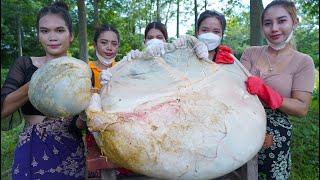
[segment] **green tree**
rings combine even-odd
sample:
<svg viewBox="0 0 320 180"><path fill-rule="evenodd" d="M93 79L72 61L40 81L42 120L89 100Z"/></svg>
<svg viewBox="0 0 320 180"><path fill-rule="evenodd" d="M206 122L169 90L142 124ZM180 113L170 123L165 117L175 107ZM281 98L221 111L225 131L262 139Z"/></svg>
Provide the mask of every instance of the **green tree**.
<svg viewBox="0 0 320 180"><path fill-rule="evenodd" d="M87 23L86 12L86 8L84 0L77 0L78 12L78 17L79 21L78 25L79 29L79 39L80 59L84 61L87 61L88 59L87 40Z"/></svg>
<svg viewBox="0 0 320 180"><path fill-rule="evenodd" d="M245 11L241 12L237 15L230 15L227 19L227 26L225 34L225 36L222 43L226 44L231 47L235 55L238 59L240 58L242 53L250 44L250 33L248 23L249 25L249 12Z"/></svg>

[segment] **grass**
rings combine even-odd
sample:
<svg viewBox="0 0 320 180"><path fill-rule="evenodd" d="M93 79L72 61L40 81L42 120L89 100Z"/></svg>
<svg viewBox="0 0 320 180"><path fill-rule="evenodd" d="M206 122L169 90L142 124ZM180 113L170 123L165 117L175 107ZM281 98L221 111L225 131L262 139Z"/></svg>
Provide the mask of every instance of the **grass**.
<svg viewBox="0 0 320 180"><path fill-rule="evenodd" d="M295 180L312 180L319 179L319 107L318 86L319 74L317 74L316 80L317 80L315 93L313 94L313 98L312 102L310 106L310 110L307 116L303 118L297 118L291 117L290 119L293 125L293 136L291 148L292 154L292 168L291 175L290 179ZM18 140L18 134L23 130L24 122L15 128L9 131L1 131L1 179L10 179L11 173L11 169L13 158L14 150ZM6 69L2 69L1 74L1 86L6 78L7 71Z"/></svg>
<svg viewBox="0 0 320 180"><path fill-rule="evenodd" d="M293 136L291 148L292 156L292 166L291 179L298 180L302 179L305 180L314 180L319 179L319 111L315 112L310 111L306 117L302 118L290 118L293 125Z"/></svg>
<svg viewBox="0 0 320 180"><path fill-rule="evenodd" d="M17 127L9 131L1 131L1 179L9 179L9 178L11 175L11 168L13 161L13 157L15 148L18 141L18 136L22 130L24 125L24 122Z"/></svg>

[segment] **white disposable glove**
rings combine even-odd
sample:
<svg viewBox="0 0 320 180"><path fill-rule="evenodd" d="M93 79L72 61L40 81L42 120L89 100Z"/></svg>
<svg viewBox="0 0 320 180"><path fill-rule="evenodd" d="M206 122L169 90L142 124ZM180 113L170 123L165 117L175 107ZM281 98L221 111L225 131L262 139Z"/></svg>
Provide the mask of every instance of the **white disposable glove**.
<svg viewBox="0 0 320 180"><path fill-rule="evenodd" d="M162 56L165 52L165 43L162 41L158 39L151 39L153 40L149 40L146 44L147 46L146 51L148 56L153 56L151 57L158 56Z"/></svg>
<svg viewBox="0 0 320 180"><path fill-rule="evenodd" d="M194 36L185 35L180 37L173 42L173 45L177 48L183 48L187 47L188 43L193 48L196 54L199 59L208 59L208 49L205 43L202 42L195 38Z"/></svg>
<svg viewBox="0 0 320 180"><path fill-rule="evenodd" d="M186 36L181 36L173 42L173 45L177 48L182 48L187 46L188 37Z"/></svg>
<svg viewBox="0 0 320 180"><path fill-rule="evenodd" d="M102 70L100 76L100 84L103 86L109 83L109 82L112 78L112 75L109 69L105 69L107 70Z"/></svg>
<svg viewBox="0 0 320 180"><path fill-rule="evenodd" d="M134 59L138 58L142 58L143 56L143 52L142 52L138 50L132 50L127 54L126 58L128 61L132 61Z"/></svg>
<svg viewBox="0 0 320 180"><path fill-rule="evenodd" d="M208 49L205 43L204 43L200 41L199 41L195 43L194 48L196 54L199 59L208 59L209 53L208 54Z"/></svg>

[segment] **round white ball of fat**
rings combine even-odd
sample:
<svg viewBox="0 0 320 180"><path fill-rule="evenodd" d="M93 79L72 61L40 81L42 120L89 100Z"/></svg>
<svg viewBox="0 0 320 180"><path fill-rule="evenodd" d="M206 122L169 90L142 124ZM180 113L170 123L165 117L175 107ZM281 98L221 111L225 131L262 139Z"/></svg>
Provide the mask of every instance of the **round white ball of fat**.
<svg viewBox="0 0 320 180"><path fill-rule="evenodd" d="M88 65L84 62L78 59L77 59L71 57L65 56L58 58L54 59L47 63L36 71L33 75L30 82L29 87L28 95L30 101L34 107L47 116L52 117L65 117L78 114L85 109L86 109L89 103L91 95L90 93L91 85L91 77L92 73Z"/></svg>

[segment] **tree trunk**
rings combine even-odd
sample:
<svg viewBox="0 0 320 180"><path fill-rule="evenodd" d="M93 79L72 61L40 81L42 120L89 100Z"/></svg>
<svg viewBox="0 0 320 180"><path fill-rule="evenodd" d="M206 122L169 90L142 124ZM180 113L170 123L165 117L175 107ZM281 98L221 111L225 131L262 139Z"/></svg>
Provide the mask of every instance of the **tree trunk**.
<svg viewBox="0 0 320 180"><path fill-rule="evenodd" d="M93 0L94 15L93 17L94 19L94 27L96 27L100 25L99 19L99 15L98 6L99 0Z"/></svg>
<svg viewBox="0 0 320 180"><path fill-rule="evenodd" d="M21 18L19 14L18 15L18 35L17 33L18 37L18 44L19 52L19 56L22 56L23 55L22 46L22 33L21 28L22 30L21 23Z"/></svg>
<svg viewBox="0 0 320 180"><path fill-rule="evenodd" d="M176 32L176 35L178 39L179 37L179 15L180 11L179 8L180 0L177 0L177 19L176 23L178 24L176 24L177 26L176 30L177 28Z"/></svg>
<svg viewBox="0 0 320 180"><path fill-rule="evenodd" d="M263 38L261 32L261 16L263 9L263 7L262 0L250 0L250 44L251 46L262 45L263 43Z"/></svg>
<svg viewBox="0 0 320 180"><path fill-rule="evenodd" d="M195 15L194 28L195 32L194 30L194 34L196 34L196 30L197 26L196 28L197 20L197 15L198 17L197 8L197 0L194 0L194 9Z"/></svg>
<svg viewBox="0 0 320 180"><path fill-rule="evenodd" d="M77 0L78 11L79 25L79 43L80 47L79 58L84 61L87 61L88 59L87 39L87 30L86 13L86 9L84 0Z"/></svg>
<svg viewBox="0 0 320 180"><path fill-rule="evenodd" d="M157 12L156 17L157 22L161 22L160 15L160 0L157 0L156 3Z"/></svg>
<svg viewBox="0 0 320 180"><path fill-rule="evenodd" d="M165 23L164 23L167 28L167 23L169 19L170 9L171 11L171 6L172 2L170 1L169 3L167 13L166 11Z"/></svg>

